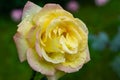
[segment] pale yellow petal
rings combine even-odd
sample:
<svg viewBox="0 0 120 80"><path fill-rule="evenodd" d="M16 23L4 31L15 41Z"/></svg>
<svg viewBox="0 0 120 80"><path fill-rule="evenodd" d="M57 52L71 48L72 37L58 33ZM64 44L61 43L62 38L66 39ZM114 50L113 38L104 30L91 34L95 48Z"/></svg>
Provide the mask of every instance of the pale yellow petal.
<svg viewBox="0 0 120 80"><path fill-rule="evenodd" d="M86 61L87 54L86 51L82 51L84 52L80 52L77 54L66 54L66 61L56 66L56 68L65 72L68 72L69 73L78 71L84 64Z"/></svg>
<svg viewBox="0 0 120 80"><path fill-rule="evenodd" d="M53 52L49 53L45 52L45 50L38 45L40 44L36 44L36 49L39 55L41 56L47 61L55 64L60 63L65 61L64 54L62 53L57 52Z"/></svg>
<svg viewBox="0 0 120 80"><path fill-rule="evenodd" d="M75 18L75 22L79 25L77 26L81 28L88 34L88 30L85 24L84 23L84 22L77 18Z"/></svg>
<svg viewBox="0 0 120 80"><path fill-rule="evenodd" d="M27 52L27 59L29 64L32 68L33 69L36 71L46 75L54 75L55 73L54 65L50 63L45 61L46 60L41 59L34 50L29 48Z"/></svg>
<svg viewBox="0 0 120 80"><path fill-rule="evenodd" d="M67 43L67 42L63 36L62 35L60 39L60 43L61 45L63 50L67 53L72 54L76 54L77 52L77 46L76 49L73 50L68 47L66 43Z"/></svg>
<svg viewBox="0 0 120 80"><path fill-rule="evenodd" d="M76 68L69 67L69 66L57 65L56 68L57 69L61 71L64 71L66 73L70 73L75 72L80 70L78 69L81 69L83 65L84 64L81 65Z"/></svg>
<svg viewBox="0 0 120 80"><path fill-rule="evenodd" d="M40 28L35 26L31 28L26 35L27 36L25 36L28 42L30 47L33 48L31 47L35 47L36 36L37 32L39 29Z"/></svg>
<svg viewBox="0 0 120 80"><path fill-rule="evenodd" d="M88 63L86 62L90 61L90 57L89 48L87 46L86 53L87 55L85 63Z"/></svg>
<svg viewBox="0 0 120 80"><path fill-rule="evenodd" d="M42 50L42 54L45 60L52 63L57 64L63 62L65 62L64 54L57 52L58 53L52 52L54 53L47 53L43 51L45 50Z"/></svg>
<svg viewBox="0 0 120 80"><path fill-rule="evenodd" d="M57 10L57 9L62 9L62 7L60 7L58 4L46 4L39 12L37 15L35 15L35 17L33 18L33 20L38 26L39 24L41 25L40 23L41 21L44 22L44 21L47 23L50 21L50 19L54 17L54 15L52 16L48 14L52 11L54 11L55 12L55 10ZM46 18L46 21L45 21ZM47 22L46 22L47 21ZM43 24L43 23L42 24Z"/></svg>
<svg viewBox="0 0 120 80"><path fill-rule="evenodd" d="M44 26L46 27L50 22L52 20L57 17L61 16L65 16L73 18L72 14L64 10L60 5L56 4L46 4L40 11L33 19L33 22L39 26L39 25Z"/></svg>
<svg viewBox="0 0 120 80"><path fill-rule="evenodd" d="M27 34L30 30L30 29L34 27L32 20L32 19L41 9L42 8L33 3L29 1L28 1L25 6L23 10L22 21L18 26L18 27L17 31L23 35L24 36L28 35Z"/></svg>
<svg viewBox="0 0 120 80"><path fill-rule="evenodd" d="M47 61L55 64L60 63L65 61L64 54L59 52L60 51L54 51L54 48L57 49L58 48L55 48L57 46L52 46L52 44L55 45L57 45L53 43L55 42L51 43L53 42L46 43L48 44L44 46L41 46L39 41L37 38L35 47L37 52L40 57L42 57ZM50 49L48 49L49 47ZM51 48L52 50L50 50ZM53 48L52 48L52 47L53 47Z"/></svg>
<svg viewBox="0 0 120 80"><path fill-rule="evenodd" d="M60 47L61 46L59 42L59 37L57 38L47 39L46 43L45 41L46 46L44 46L45 51L49 53L54 52L61 52L62 53L63 52Z"/></svg>
<svg viewBox="0 0 120 80"><path fill-rule="evenodd" d="M32 16L39 12L41 9L41 7L29 1L28 1L24 7L23 11L22 20L27 17L32 18L29 16Z"/></svg>
<svg viewBox="0 0 120 80"><path fill-rule="evenodd" d="M53 20L51 22L47 28L46 29L46 34L48 37L53 35L51 34L52 30L54 30L57 26L59 29L59 27L66 30L65 31L64 33L67 34L74 36L77 40L76 47L78 43L79 44L78 48L79 46L78 50L80 51L84 50L87 46L87 38L88 34L86 34L84 30L80 27L79 26L84 26L82 25L77 26L79 25L76 23L75 24L75 20L65 16L61 16L57 18L56 18ZM71 52L70 52L66 45L67 44L63 44L66 43L64 41L62 37L62 40L59 41L62 42L64 42L64 43L62 43L64 47L63 50L64 48L66 52L68 52L73 53ZM66 35L62 34L61 37L63 35L64 36ZM75 46L74 44L73 48Z"/></svg>
<svg viewBox="0 0 120 80"><path fill-rule="evenodd" d="M39 44L39 42L40 41L36 40L35 47L36 51L39 56L39 57L43 57L42 53L42 49Z"/></svg>
<svg viewBox="0 0 120 80"><path fill-rule="evenodd" d="M28 32L29 32L32 27L34 27L30 19L29 18L25 18L18 26L17 33L18 31L21 35L26 36Z"/></svg>
<svg viewBox="0 0 120 80"><path fill-rule="evenodd" d="M20 33L16 33L14 36L14 40L16 44L17 49L19 54L19 58L22 63L25 59L26 61L26 52L29 46L28 45L26 40Z"/></svg>

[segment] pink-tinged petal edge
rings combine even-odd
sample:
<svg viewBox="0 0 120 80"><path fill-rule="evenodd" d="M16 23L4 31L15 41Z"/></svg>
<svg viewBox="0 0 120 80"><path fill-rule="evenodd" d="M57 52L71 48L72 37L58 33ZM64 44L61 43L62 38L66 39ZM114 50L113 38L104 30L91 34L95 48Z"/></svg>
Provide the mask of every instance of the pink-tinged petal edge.
<svg viewBox="0 0 120 80"><path fill-rule="evenodd" d="M23 36L20 35L20 33L16 33L13 38L16 44L16 45L18 52L20 61L22 62L26 60L26 53L28 46L27 42L26 41Z"/></svg>
<svg viewBox="0 0 120 80"><path fill-rule="evenodd" d="M38 15L37 15L33 18L33 22L35 22L35 24L39 26L40 23L39 22L40 17L47 14L51 11L54 11L60 9L64 9L58 4L49 3L45 5L38 13Z"/></svg>
<svg viewBox="0 0 120 80"><path fill-rule="evenodd" d="M53 65L47 62L46 62L40 58L34 50L30 49L28 49L27 54L27 60L29 64L32 68L34 70L38 72L42 72L40 73L51 76L55 74L55 70L53 66Z"/></svg>
<svg viewBox="0 0 120 80"><path fill-rule="evenodd" d="M39 30L36 34L36 38L35 47L36 51L41 58L42 56L41 49L39 39L39 32L40 32Z"/></svg>
<svg viewBox="0 0 120 80"><path fill-rule="evenodd" d="M32 2L28 1L24 7L23 11L22 20L27 17L31 15L33 15L37 13L41 10L41 7L37 5Z"/></svg>
<svg viewBox="0 0 120 80"><path fill-rule="evenodd" d="M77 67L78 68L74 68L67 66L58 65L57 64L56 69L63 71L67 73L70 73L75 72L80 70L78 69L81 69L83 65L83 64Z"/></svg>
<svg viewBox="0 0 120 80"><path fill-rule="evenodd" d="M65 66L61 65L61 64L56 66L56 69L63 71L67 73L70 73L78 71L82 68L83 65L89 61L90 61L90 59L89 50L87 46L86 53L87 54L86 59L84 63L79 65L77 68L73 68L68 66Z"/></svg>
<svg viewBox="0 0 120 80"><path fill-rule="evenodd" d="M86 63L91 60L90 59L89 49L87 46L86 53L87 55L85 63Z"/></svg>
<svg viewBox="0 0 120 80"><path fill-rule="evenodd" d="M40 57L42 57L41 48L37 40L35 45L36 51Z"/></svg>
<svg viewBox="0 0 120 80"><path fill-rule="evenodd" d="M42 11L47 11L47 12L51 10L62 9L64 9L58 4L49 3L47 4L43 7Z"/></svg>
<svg viewBox="0 0 120 80"><path fill-rule="evenodd" d="M17 31L23 35L26 36L26 35L29 31L32 27L33 29L32 19L34 15L38 13L41 9L42 8L33 3L29 1L28 1L25 6L23 10L22 18L22 22L18 25L18 27Z"/></svg>

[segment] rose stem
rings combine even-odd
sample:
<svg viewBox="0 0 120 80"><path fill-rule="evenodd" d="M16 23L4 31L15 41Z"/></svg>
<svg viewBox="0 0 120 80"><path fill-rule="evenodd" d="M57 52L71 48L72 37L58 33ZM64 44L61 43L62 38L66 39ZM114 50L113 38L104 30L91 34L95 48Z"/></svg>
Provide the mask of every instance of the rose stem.
<svg viewBox="0 0 120 80"><path fill-rule="evenodd" d="M33 71L32 75L30 79L30 80L34 80L34 79L36 75L36 71Z"/></svg>

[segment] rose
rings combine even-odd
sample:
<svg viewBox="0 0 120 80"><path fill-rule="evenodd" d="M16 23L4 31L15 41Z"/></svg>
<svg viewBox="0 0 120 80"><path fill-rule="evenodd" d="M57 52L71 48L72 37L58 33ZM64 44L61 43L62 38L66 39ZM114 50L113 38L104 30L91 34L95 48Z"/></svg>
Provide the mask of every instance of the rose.
<svg viewBox="0 0 120 80"><path fill-rule="evenodd" d="M22 21L18 26L17 32L14 37L14 40L16 44L19 55L20 61L22 62L27 59L28 62L31 67L36 71L48 76L49 78L53 80L53 78L55 79L59 78L62 72L70 73L73 72L78 71L84 64L90 60L88 46L88 30L86 26L82 21L77 18L74 18L70 13L66 11L61 7L57 4L47 4L42 8L41 8L33 3L28 1L24 8L23 12Z"/></svg>

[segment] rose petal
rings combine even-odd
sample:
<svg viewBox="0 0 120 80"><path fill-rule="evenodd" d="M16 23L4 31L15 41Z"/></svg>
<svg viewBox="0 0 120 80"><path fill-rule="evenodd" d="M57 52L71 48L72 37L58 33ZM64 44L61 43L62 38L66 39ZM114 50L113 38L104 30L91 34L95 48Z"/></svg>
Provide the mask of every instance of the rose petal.
<svg viewBox="0 0 120 80"><path fill-rule="evenodd" d="M80 44L78 49L80 50L78 51L83 51L87 46L87 37L88 33L87 35L86 32L80 27L77 26L81 26L85 26L81 24L79 25L76 23L75 24L75 20L68 17L63 16L59 16L61 17L55 18L54 21L53 19L49 25L46 30L46 35L50 36L49 35L50 33L56 26L59 27L63 27L67 30L69 31L70 35L71 35L75 36L78 40L79 45ZM66 49L64 45L64 50L65 48L67 52L71 53L73 52L68 51L67 47ZM60 41L65 41L63 39ZM76 51L77 50L73 51L76 52ZM63 44L65 45L64 42Z"/></svg>
<svg viewBox="0 0 120 80"><path fill-rule="evenodd" d="M80 19L76 18L75 19L76 24L77 23L80 28L82 28L88 35L88 30L86 26Z"/></svg>
<svg viewBox="0 0 120 80"><path fill-rule="evenodd" d="M77 48L73 50L72 50L67 47L67 44L68 40L67 42L64 36L61 36L60 41L61 46L62 44L62 49L67 53L72 54L76 54L77 52ZM76 45L75 43L74 45Z"/></svg>
<svg viewBox="0 0 120 80"><path fill-rule="evenodd" d="M52 52L54 53L46 53L44 49L40 47L39 43L37 41L36 44L36 51L37 51L39 56L41 57L42 56L46 61L51 62L55 64L60 63L65 61L64 54L63 53L59 53L55 52L56 53Z"/></svg>
<svg viewBox="0 0 120 80"><path fill-rule="evenodd" d="M90 57L89 48L87 46L86 53L87 55L85 63L88 63L86 62L90 61Z"/></svg>
<svg viewBox="0 0 120 80"><path fill-rule="evenodd" d="M17 31L23 35L26 36L26 35L33 26L32 21L33 16L41 10L41 7L40 7L33 3L29 1L28 1L25 6L23 10L23 14L22 17L23 21L18 25L18 30Z"/></svg>
<svg viewBox="0 0 120 80"><path fill-rule="evenodd" d="M36 42L35 47L37 54L38 52L39 57L40 57L44 56L42 55L42 51L40 46L37 40Z"/></svg>
<svg viewBox="0 0 120 80"><path fill-rule="evenodd" d="M60 5L56 4L46 4L40 11L38 14L39 15L36 15L33 19L33 20L35 23L36 24L39 26L40 25L44 25L45 26L50 23L51 20L57 17L62 16L67 16L73 18L72 14L64 10ZM45 25L44 23L45 21Z"/></svg>
<svg viewBox="0 0 120 80"><path fill-rule="evenodd" d="M26 61L26 53L28 46L27 42L26 41L23 36L20 35L20 33L16 33L13 38L14 38L14 40L16 44L17 49L19 54L19 58L22 63L25 59Z"/></svg>
<svg viewBox="0 0 120 80"><path fill-rule="evenodd" d="M37 13L41 10L41 7L29 1L28 1L24 7L23 11L22 20L27 17L28 17Z"/></svg>
<svg viewBox="0 0 120 80"><path fill-rule="evenodd" d="M81 52L77 54L69 54L71 55L66 54L66 61L63 63L56 66L56 69L69 73L78 71L83 65L85 63L86 59L87 56L86 51L82 51L84 52Z"/></svg>
<svg viewBox="0 0 120 80"><path fill-rule="evenodd" d="M47 62L40 58L34 50L30 49L28 49L27 54L27 60L29 64L35 71L40 72L43 74L48 75L54 75L55 74L55 70L52 64Z"/></svg>
<svg viewBox="0 0 120 80"><path fill-rule="evenodd" d="M72 68L68 66L57 65L56 68L57 69L63 71L67 73L70 73L75 72L80 70L78 69L81 69L83 65L84 64L80 65L80 66L76 68Z"/></svg>
<svg viewBox="0 0 120 80"><path fill-rule="evenodd" d="M21 35L26 36L27 34L33 26L32 23L31 23L29 18L25 18L18 26L17 33L18 31Z"/></svg>
<svg viewBox="0 0 120 80"><path fill-rule="evenodd" d="M63 9L59 4L54 4L50 3L52 4L49 3L45 5L42 10L44 11L49 10L47 12L50 10Z"/></svg>
<svg viewBox="0 0 120 80"><path fill-rule="evenodd" d="M40 28L35 26L31 28L28 32L26 38L28 42L30 47L33 48L31 47L35 47L36 36L37 32L39 29L37 28Z"/></svg>
<svg viewBox="0 0 120 80"><path fill-rule="evenodd" d="M49 53L53 52L57 52L55 53L60 52L62 53L64 51L60 49L60 43L59 45L60 41L59 43L59 37L56 38L50 39L48 38L46 42L43 42L47 45L44 46L45 51Z"/></svg>

